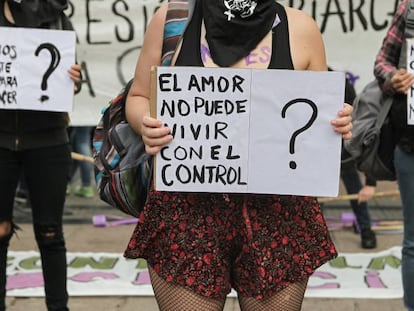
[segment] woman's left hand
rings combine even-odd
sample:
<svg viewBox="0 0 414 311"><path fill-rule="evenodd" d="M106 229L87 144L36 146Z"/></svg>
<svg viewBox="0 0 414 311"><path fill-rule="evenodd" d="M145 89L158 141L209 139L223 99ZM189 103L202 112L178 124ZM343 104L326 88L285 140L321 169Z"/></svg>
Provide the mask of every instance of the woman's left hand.
<svg viewBox="0 0 414 311"><path fill-rule="evenodd" d="M335 132L342 134L342 138L345 140L349 140L352 136L352 119L351 115L353 110L352 106L346 103L345 103L343 107L338 113L338 117L330 122L333 125Z"/></svg>

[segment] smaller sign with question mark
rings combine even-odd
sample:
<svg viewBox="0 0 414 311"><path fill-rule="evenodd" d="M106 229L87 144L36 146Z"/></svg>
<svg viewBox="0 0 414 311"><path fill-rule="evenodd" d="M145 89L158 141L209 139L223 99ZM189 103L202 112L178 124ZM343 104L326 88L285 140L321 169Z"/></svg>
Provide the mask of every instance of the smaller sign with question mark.
<svg viewBox="0 0 414 311"><path fill-rule="evenodd" d="M3 79L11 83L0 85L0 92L7 95L0 102L0 109L20 109L44 111L55 111L68 112L73 110L74 82L69 78L68 70L75 62L75 56L76 36L74 31L53 30L26 28L14 28L0 27L0 35L4 44L10 47L8 55L0 55L0 63L6 64L0 74Z"/></svg>
<svg viewBox="0 0 414 311"><path fill-rule="evenodd" d="M337 196L339 189L339 181L341 142L341 135L335 133L330 121L336 118L339 110L344 106L345 73L339 72L326 72L275 70L256 70L254 74L255 85L252 90L252 100L262 105L252 105L251 118L256 119L262 118L262 122L251 123L251 130L256 152L250 151L252 161L258 165L254 167L257 173L250 176L249 183L258 184L262 178L272 182L264 183L254 191L267 193L276 188L279 194L314 195L319 196Z"/></svg>

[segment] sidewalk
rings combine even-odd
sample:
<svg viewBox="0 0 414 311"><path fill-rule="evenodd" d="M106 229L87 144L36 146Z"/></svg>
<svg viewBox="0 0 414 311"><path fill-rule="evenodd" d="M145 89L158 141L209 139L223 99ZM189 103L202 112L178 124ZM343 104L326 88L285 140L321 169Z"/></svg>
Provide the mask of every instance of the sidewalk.
<svg viewBox="0 0 414 311"><path fill-rule="evenodd" d="M127 225L103 228L94 227L92 223L92 216L99 214L123 216L113 208L104 204L96 197L89 199L78 198L72 195L68 195L66 204L64 220L64 227L68 252L123 252L135 225ZM154 311L158 310L154 297L131 297L70 297L70 309L74 311L83 310L109 311L113 310L128 311ZM303 305L303 311L348 311L364 310L387 311L404 311L401 299L388 300L384 299L330 299L306 298ZM19 238L13 238L10 250L37 250L31 225L29 213L19 210L16 216L18 224L24 229L19 234ZM370 205L373 219L390 220L401 219L401 212L398 198L381 198L381 200L373 200ZM339 252L361 252L359 236L349 230L334 230L332 236ZM44 298L27 298L7 297L8 311L24 311L28 310L45 311ZM378 247L373 252L380 251L401 244L401 234L378 234ZM339 216L343 211L350 212L348 202L325 203L324 210L325 216ZM240 310L236 299L231 298L226 301L225 311L236 311ZM381 183L378 187L378 191L383 191L395 188L395 183Z"/></svg>

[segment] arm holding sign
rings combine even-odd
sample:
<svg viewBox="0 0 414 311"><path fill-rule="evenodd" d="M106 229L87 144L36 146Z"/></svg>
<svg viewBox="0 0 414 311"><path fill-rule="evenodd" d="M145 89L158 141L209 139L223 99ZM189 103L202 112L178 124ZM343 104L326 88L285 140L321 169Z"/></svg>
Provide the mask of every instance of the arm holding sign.
<svg viewBox="0 0 414 311"><path fill-rule="evenodd" d="M407 72L406 68L399 68L400 53L405 39L404 31L406 23L405 22L406 10L408 2L405 0L400 4L390 27L387 32L382 44L381 48L376 57L374 69L374 74L382 86L383 91L390 94L399 93L407 94L410 87L414 81L414 76Z"/></svg>
<svg viewBox="0 0 414 311"><path fill-rule="evenodd" d="M150 85L151 67L160 65L163 32L167 6L163 5L156 13L148 27L147 31L144 38L144 41L136 67L134 81L128 95L126 107L126 114L129 124L136 132L141 134L146 145L146 151L150 154L155 154L161 150L162 146L172 141L172 136L168 127L164 127L161 121L151 117L150 112L149 100L150 96Z"/></svg>

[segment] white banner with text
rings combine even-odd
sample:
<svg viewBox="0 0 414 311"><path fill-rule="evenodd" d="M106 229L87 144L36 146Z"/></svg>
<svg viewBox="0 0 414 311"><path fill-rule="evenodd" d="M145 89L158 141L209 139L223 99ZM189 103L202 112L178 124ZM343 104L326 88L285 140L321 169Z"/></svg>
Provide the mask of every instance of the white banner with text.
<svg viewBox="0 0 414 311"><path fill-rule="evenodd" d="M73 125L96 125L101 115L102 108L106 106L110 98L116 96L120 89L133 75L136 61L140 51L145 30L151 17L162 1L158 0L70 0L70 6L67 12L76 30L78 42L77 49L77 60L82 66L83 79L81 92L75 96L75 108L71 116ZM336 70L345 72L359 92L373 77L373 68L374 60L387 30L390 25L399 0L357 0L278 0L282 5L289 6L305 11L315 19L323 35L327 54L327 61L329 66Z"/></svg>
<svg viewBox="0 0 414 311"><path fill-rule="evenodd" d="M383 251L374 253L340 253L338 257L322 266L310 277L305 297L394 299L402 297L401 265L401 247L394 247ZM70 296L148 296L153 294L148 271L145 260L127 260L121 254L111 253L68 253L68 288ZM40 257L39 253L35 251L9 251L7 273L7 295L19 297L44 296ZM230 296L235 296L235 292L231 292Z"/></svg>

